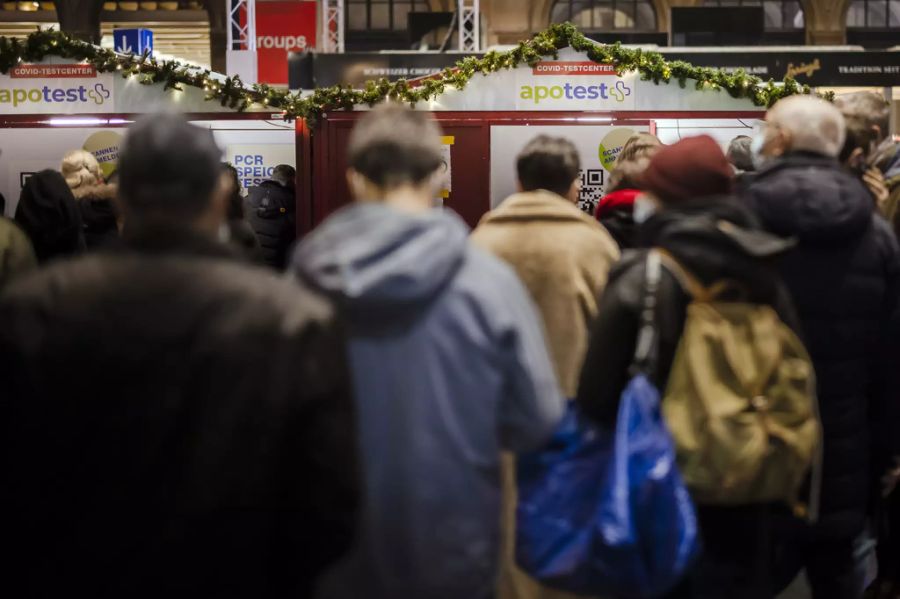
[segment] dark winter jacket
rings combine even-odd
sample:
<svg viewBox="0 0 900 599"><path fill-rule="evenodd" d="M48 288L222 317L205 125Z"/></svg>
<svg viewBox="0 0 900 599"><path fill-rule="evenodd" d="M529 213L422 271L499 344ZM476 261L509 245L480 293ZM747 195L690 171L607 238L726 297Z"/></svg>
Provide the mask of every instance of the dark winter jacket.
<svg viewBox="0 0 900 599"><path fill-rule="evenodd" d="M43 170L29 177L21 193L15 216L15 220L28 236L32 243L39 263L44 263L52 259L68 257L84 252L85 244L81 216L75 199L63 176L58 172L51 170Z"/></svg>
<svg viewBox="0 0 900 599"><path fill-rule="evenodd" d="M115 245L119 242L118 215L114 202L117 190L116 186L112 185L101 184L92 186L83 186L72 191L77 202L81 217L87 249L92 250L109 247Z"/></svg>
<svg viewBox="0 0 900 599"><path fill-rule="evenodd" d="M259 186L250 189L247 204L246 216L257 236L261 247L264 262L282 271L286 265L288 253L296 237L295 194L293 189L282 185L274 181L265 181Z"/></svg>
<svg viewBox="0 0 900 599"><path fill-rule="evenodd" d="M243 197L240 192L239 188L235 187L229 200L227 217L230 244L252 263L263 263L263 255L259 240L253 228L247 220Z"/></svg>
<svg viewBox="0 0 900 599"><path fill-rule="evenodd" d="M0 587L7 597L51 598L78 593L97 598L150 597L308 597L314 577L350 544L358 492L353 409L343 343L328 303L292 282L233 261L223 247L201 238L158 233L128 240L122 252L97 254L57 265L13 283L0 298L0 521L4 574Z"/></svg>
<svg viewBox="0 0 900 599"><path fill-rule="evenodd" d="M608 230L622 250L637 248L637 226L633 218L635 200L642 192L634 189L622 189L610 193L603 197L598 204L594 215Z"/></svg>
<svg viewBox="0 0 900 599"><path fill-rule="evenodd" d="M780 268L801 320L803 334L816 368L819 401L824 431L824 464L821 533L845 538L854 536L862 529L870 475L869 454L872 449L870 420L884 424L884 410L900 401L900 391L895 382L886 382L900 363L900 354L886 342L897 342L900 331L890 328L900 292L900 259L897 242L885 221L875 215L874 201L862 183L829 158L810 154L791 154L763 168L745 194L748 202L771 233L797 238L798 245L781 259ZM892 434L896 438L896 422Z"/></svg>
<svg viewBox="0 0 900 599"><path fill-rule="evenodd" d="M246 219L233 219L228 221L229 235L229 239L232 246L240 252L242 256L251 262L259 264L264 263L262 252L258 237Z"/></svg>
<svg viewBox="0 0 900 599"><path fill-rule="evenodd" d="M716 197L694 201L682 206L657 213L640 227L639 236L642 247L657 247L667 250L706 286L725 278L742 284L749 294L743 300L773 306L785 322L795 326L796 320L785 290L769 257L782 251L789 243L758 231L758 223L754 216L733 197ZM612 272L591 332L591 339L578 391L578 401L585 413L606 426L614 426L620 395L630 378L629 368L634 356L644 293L646 250L628 252ZM675 352L683 331L689 297L672 274L664 268L657 295L657 365L650 374L658 389L665 390Z"/></svg>
<svg viewBox="0 0 900 599"><path fill-rule="evenodd" d="M0 215L0 290L14 278L36 268L37 262L32 246L24 232L12 221Z"/></svg>
<svg viewBox="0 0 900 599"><path fill-rule="evenodd" d="M706 286L725 278L734 281L745 290L737 299L773 306L788 326L797 326L785 289L770 258L784 249L790 243L761 232L753 215L734 198L718 197L693 201L676 209L668 209L651 217L638 229L642 247L658 247L668 251ZM770 553L771 512L781 509L774 505L716 506L699 505L698 518L704 551L680 585L665 599L689 599L715 597L731 597L737 599L764 599L772 597L768 561L759 557ZM635 351L645 288L646 250L628 253L613 273L602 297L598 317L592 328L591 339L578 394L578 402L585 413L607 427L614 427L620 396L631 375L629 371ZM664 268L657 294L655 319L657 334L657 360L649 375L662 392L666 387L675 353L683 332L690 298L672 274Z"/></svg>

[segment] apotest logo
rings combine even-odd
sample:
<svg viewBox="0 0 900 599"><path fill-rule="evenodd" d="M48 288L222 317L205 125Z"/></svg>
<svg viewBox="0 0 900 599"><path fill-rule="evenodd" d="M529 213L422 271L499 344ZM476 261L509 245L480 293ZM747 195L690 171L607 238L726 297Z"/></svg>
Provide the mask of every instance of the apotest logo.
<svg viewBox="0 0 900 599"><path fill-rule="evenodd" d="M538 106L543 100L565 100L580 101L589 100L624 102L634 91L624 80L620 79L613 65L607 65L590 62L543 62L533 66L532 75L536 77L547 76L556 76L573 77L588 76L592 79L580 84L576 82L568 81L564 83L543 85L534 81L519 86L519 99L531 101ZM614 80L597 82L597 77L609 77Z"/></svg>
<svg viewBox="0 0 900 599"><path fill-rule="evenodd" d="M102 106L111 96L111 91L102 83L96 83L88 86L82 85L68 87L46 86L26 88L22 87L0 89L0 104L12 104L13 108L21 105L41 103L91 103Z"/></svg>

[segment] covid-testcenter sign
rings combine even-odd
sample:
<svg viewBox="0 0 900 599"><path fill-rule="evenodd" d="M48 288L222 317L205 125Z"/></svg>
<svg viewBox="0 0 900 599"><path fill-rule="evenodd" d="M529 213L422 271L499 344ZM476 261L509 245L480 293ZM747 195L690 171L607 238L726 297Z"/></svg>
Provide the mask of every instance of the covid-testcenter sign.
<svg viewBox="0 0 900 599"><path fill-rule="evenodd" d="M259 185L264 181L271 179L275 167L282 164L294 166L295 162L295 147L291 144L242 144L226 146L226 158L237 170L239 179L243 188L248 189Z"/></svg>
<svg viewBox="0 0 900 599"><path fill-rule="evenodd" d="M529 69L520 69L516 75L516 109L521 110L563 110L586 111L608 110L613 111L634 110L636 88L633 74L618 74L613 65L599 64L589 61L543 61Z"/></svg>
<svg viewBox="0 0 900 599"><path fill-rule="evenodd" d="M41 64L39 65L20 65L12 68L8 75L0 76L0 112L8 114L75 114L112 112L114 104L114 89L112 75L99 74L92 65L82 64Z"/></svg>
<svg viewBox="0 0 900 599"><path fill-rule="evenodd" d="M256 36L258 81L275 85L288 85L288 57L290 52L300 52L314 47L316 36L316 1L301 1L299 2L256 2Z"/></svg>

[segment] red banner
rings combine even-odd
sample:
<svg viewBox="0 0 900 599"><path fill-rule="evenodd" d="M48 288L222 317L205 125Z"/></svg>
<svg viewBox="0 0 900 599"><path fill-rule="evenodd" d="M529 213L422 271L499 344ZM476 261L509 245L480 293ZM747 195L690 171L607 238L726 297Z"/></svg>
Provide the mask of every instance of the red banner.
<svg viewBox="0 0 900 599"><path fill-rule="evenodd" d="M288 85L288 52L295 52L314 47L316 42L317 20L316 1L298 1L264 2L256 2L256 38L258 69L258 81L275 85Z"/></svg>

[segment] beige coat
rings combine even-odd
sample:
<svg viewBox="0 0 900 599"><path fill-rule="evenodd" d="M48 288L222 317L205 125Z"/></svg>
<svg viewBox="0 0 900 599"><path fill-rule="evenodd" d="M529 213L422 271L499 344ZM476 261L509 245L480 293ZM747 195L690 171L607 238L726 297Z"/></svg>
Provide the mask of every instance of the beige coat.
<svg viewBox="0 0 900 599"><path fill-rule="evenodd" d="M570 398L575 397L580 372L588 341L589 325L597 313L597 298L605 286L610 268L620 255L617 245L602 225L568 201L546 190L512 195L495 210L485 215L472 235L472 241L510 264L530 293L544 320L549 348L563 393Z"/></svg>
<svg viewBox="0 0 900 599"><path fill-rule="evenodd" d="M598 297L606 284L610 268L619 258L618 247L605 228L594 219L560 196L542 190L511 196L495 210L485 215L471 237L474 242L502 259L512 266L530 293L544 320L547 342L563 392L569 399L575 396L582 364L587 348L590 325L597 313ZM516 566L514 558L515 484L512 456L506 455L503 460L503 551L498 592L499 599L562 599L573 595L543 588Z"/></svg>

